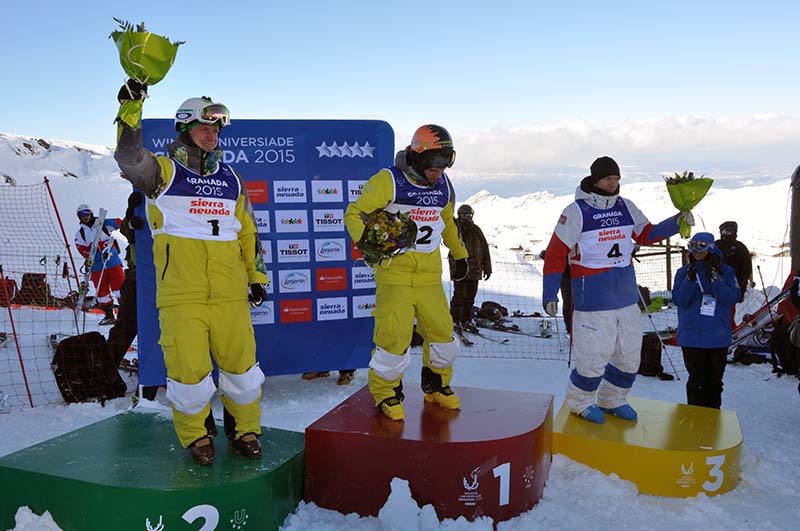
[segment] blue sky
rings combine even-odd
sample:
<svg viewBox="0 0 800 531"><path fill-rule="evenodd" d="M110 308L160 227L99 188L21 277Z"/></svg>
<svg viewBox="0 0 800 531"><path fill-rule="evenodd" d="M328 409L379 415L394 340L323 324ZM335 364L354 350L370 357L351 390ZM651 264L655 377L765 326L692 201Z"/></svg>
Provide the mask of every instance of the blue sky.
<svg viewBox="0 0 800 531"><path fill-rule="evenodd" d="M34 3L13 1L7 6L0 46L4 50L2 88L4 112L0 132L113 146L116 91L125 78L108 34L116 27L111 17L146 22L149 30L185 42L168 77L150 91L145 117L170 117L183 99L204 94L228 104L234 118L375 118L390 122L403 146L418 124L434 122L446 126L455 137L460 169L466 181L494 173L499 181L514 175L572 175L586 169L596 155L612 153L631 176L646 176L691 165L699 171L779 172L792 161L800 135L796 109L800 50L796 38L800 4L794 2L682 1L658 2L495 1L429 2L362 1L104 2L65 3L48 0Z"/></svg>

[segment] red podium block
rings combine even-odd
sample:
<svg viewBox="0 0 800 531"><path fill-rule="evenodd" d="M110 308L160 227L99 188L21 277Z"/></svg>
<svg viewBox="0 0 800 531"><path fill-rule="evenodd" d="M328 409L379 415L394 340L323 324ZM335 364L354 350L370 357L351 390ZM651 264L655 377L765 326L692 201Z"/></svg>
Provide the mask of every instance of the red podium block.
<svg viewBox="0 0 800 531"><path fill-rule="evenodd" d="M424 402L421 389L409 389L404 400L405 421L391 421L376 410L368 388L364 387L307 428L305 432L305 499L322 507L345 513L376 516L390 494L390 482L395 477L407 480L413 497L420 506L432 504L440 519L463 516L470 520L480 516L489 516L497 522L512 518L530 509L540 498L549 473L552 457L553 396L547 395L460 387L456 389L462 403L462 410L449 410Z"/></svg>

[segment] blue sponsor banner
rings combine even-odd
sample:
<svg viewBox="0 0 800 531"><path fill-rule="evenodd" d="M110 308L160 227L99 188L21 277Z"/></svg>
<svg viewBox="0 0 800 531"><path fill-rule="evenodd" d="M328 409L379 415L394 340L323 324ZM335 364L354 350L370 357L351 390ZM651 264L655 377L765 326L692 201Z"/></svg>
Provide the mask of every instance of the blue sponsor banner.
<svg viewBox="0 0 800 531"><path fill-rule="evenodd" d="M365 182L380 169L392 165L394 158L394 133L387 122L370 120L236 120L220 134L220 147L224 153L224 161L234 167L243 177L253 206L270 282L268 301L251 311L257 344L257 358L266 374L290 374L302 372L366 367L369 361L374 321L371 315L375 305L375 285L372 271L365 266L344 227L343 214L349 203L357 199ZM155 273L152 251L152 235L147 231L137 231L137 286L140 383L147 386L164 384L166 375L159 340L160 332L155 300ZM162 156L176 136L171 118L143 120L144 146Z"/></svg>

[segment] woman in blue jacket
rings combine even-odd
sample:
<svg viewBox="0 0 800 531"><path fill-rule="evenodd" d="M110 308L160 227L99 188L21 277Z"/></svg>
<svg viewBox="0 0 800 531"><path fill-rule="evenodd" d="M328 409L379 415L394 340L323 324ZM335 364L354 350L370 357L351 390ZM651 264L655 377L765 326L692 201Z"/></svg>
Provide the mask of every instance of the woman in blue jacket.
<svg viewBox="0 0 800 531"><path fill-rule="evenodd" d="M740 291L733 268L723 263L723 256L711 233L702 232L694 235L689 243L689 264L679 269L674 279L673 299L678 311L678 329L677 342L682 348L684 360L689 376L686 386L688 404L720 409L723 386L723 376L729 347L732 340L730 317L733 306L738 302Z"/></svg>

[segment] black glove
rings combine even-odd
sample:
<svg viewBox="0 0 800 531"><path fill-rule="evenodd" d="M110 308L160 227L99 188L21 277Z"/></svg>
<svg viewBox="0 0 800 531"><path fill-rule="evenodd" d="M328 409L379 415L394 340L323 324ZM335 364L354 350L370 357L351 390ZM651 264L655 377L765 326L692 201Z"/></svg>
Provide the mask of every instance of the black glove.
<svg viewBox="0 0 800 531"><path fill-rule="evenodd" d="M249 301L251 307L254 308L260 306L267 298L267 291L265 285L258 283L250 284L248 301Z"/></svg>
<svg viewBox="0 0 800 531"><path fill-rule="evenodd" d="M128 208L135 208L143 203L143 195L139 192L132 192L129 196L127 200Z"/></svg>
<svg viewBox="0 0 800 531"><path fill-rule="evenodd" d="M696 267L695 264L690 264L687 270L686 274L686 278L694 283L697 279Z"/></svg>
<svg viewBox="0 0 800 531"><path fill-rule="evenodd" d="M451 277L452 281L459 281L463 280L467 277L469 270L468 260L465 258L455 260L454 268Z"/></svg>
<svg viewBox="0 0 800 531"><path fill-rule="evenodd" d="M120 89L117 98L120 104L126 100L136 101L144 99L147 95L147 84L143 85L134 79L128 79L124 85Z"/></svg>
<svg viewBox="0 0 800 531"><path fill-rule="evenodd" d="M144 219L138 216L133 215L128 217L127 223L129 228L133 230L140 230L145 227L145 223Z"/></svg>
<svg viewBox="0 0 800 531"><path fill-rule="evenodd" d="M484 272L483 275L483 279L484 281L488 280L491 276L491 272Z"/></svg>

